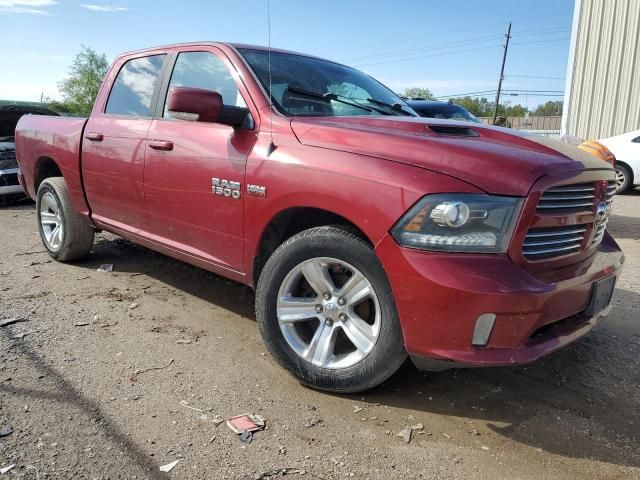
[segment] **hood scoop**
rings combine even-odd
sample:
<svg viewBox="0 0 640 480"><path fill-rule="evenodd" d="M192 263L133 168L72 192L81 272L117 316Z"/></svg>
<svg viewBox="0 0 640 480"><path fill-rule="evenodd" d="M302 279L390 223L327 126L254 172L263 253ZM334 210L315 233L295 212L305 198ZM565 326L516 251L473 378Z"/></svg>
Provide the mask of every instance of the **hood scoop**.
<svg viewBox="0 0 640 480"><path fill-rule="evenodd" d="M434 125L428 125L429 129L436 133L440 135L453 136L459 136L476 137L480 135L474 130L470 128L461 126Z"/></svg>

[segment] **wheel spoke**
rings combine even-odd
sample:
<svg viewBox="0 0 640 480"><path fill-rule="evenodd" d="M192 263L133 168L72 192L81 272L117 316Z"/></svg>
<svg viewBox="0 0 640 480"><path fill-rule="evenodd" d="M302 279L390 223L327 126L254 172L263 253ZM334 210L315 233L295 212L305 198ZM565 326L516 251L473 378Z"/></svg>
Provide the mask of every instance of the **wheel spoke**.
<svg viewBox="0 0 640 480"><path fill-rule="evenodd" d="M46 198L46 205L47 209L55 215L58 211L58 208L56 203L52 195L48 195L44 198Z"/></svg>
<svg viewBox="0 0 640 480"><path fill-rule="evenodd" d="M316 303L317 303L315 299L311 299L296 297L281 297L278 301L277 306L278 320L282 323L292 323L317 317L317 313L315 309Z"/></svg>
<svg viewBox="0 0 640 480"><path fill-rule="evenodd" d="M54 214L41 214L41 224L44 226L56 226L58 223L58 221Z"/></svg>
<svg viewBox="0 0 640 480"><path fill-rule="evenodd" d="M372 292L371 285L367 279L359 272L354 272L351 277L341 289L339 293L340 296L345 298L351 306L355 306L364 299L371 295Z"/></svg>
<svg viewBox="0 0 640 480"><path fill-rule="evenodd" d="M300 266L301 272L311 287L317 294L318 296L322 296L326 292L331 292L336 289L327 269L327 265L322 263L319 259L313 259L305 262Z"/></svg>
<svg viewBox="0 0 640 480"><path fill-rule="evenodd" d="M353 314L348 317L349 319L342 323L343 330L349 339L357 349L363 352L369 352L374 345L376 337L371 326L358 316Z"/></svg>
<svg viewBox="0 0 640 480"><path fill-rule="evenodd" d="M333 354L335 344L336 336L335 334L336 330L333 326L329 326L321 322L303 356L307 360L312 363L319 366L324 366L328 364Z"/></svg>
<svg viewBox="0 0 640 480"><path fill-rule="evenodd" d="M56 225L51 234L51 238L50 243L53 245L51 246L55 246L59 243L60 239L61 229L60 225Z"/></svg>

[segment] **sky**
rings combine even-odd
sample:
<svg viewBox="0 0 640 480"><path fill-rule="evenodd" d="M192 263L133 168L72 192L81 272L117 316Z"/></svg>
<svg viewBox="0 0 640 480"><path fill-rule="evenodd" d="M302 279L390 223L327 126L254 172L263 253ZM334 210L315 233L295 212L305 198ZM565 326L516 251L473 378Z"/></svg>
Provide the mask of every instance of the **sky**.
<svg viewBox="0 0 640 480"><path fill-rule="evenodd" d="M508 95L502 99L533 107L547 100L561 100L566 72L574 0L324 0L320 3L301 0L271 0L271 46L325 57L363 70L399 93L408 87L427 87L437 96L496 90L507 26L512 21L512 36L506 63L503 87ZM74 56L83 44L112 59L121 52L170 43L205 40L224 41L266 45L268 41L267 0L0 0L0 43L3 48L0 69L0 99L39 101L41 96L60 99L57 85L66 75ZM555 93L531 93L535 90ZM494 92L485 96L494 99Z"/></svg>

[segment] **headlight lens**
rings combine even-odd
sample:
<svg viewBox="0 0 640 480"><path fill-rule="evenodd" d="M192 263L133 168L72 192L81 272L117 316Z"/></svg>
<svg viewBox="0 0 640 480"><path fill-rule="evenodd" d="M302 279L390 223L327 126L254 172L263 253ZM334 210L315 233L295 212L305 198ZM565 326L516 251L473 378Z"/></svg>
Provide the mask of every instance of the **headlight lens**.
<svg viewBox="0 0 640 480"><path fill-rule="evenodd" d="M517 213L521 204L521 199L480 194L455 194L438 194L425 196L413 207L409 210L393 229L392 234L398 243L404 246L436 251L501 253L507 250Z"/></svg>

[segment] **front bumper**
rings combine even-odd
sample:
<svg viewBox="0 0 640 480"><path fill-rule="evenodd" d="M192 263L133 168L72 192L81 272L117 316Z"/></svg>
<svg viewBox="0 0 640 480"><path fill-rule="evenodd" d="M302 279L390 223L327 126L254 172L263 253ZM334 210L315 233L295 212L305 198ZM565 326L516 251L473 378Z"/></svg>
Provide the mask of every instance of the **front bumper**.
<svg viewBox="0 0 640 480"><path fill-rule="evenodd" d="M387 271L400 317L406 349L418 367L433 370L463 366L494 366L528 363L567 345L588 332L609 313L610 306L590 318L583 313L590 302L593 284L599 280L619 274L624 257L614 240L607 234L593 256L576 264L537 274L529 272L504 255L481 255L430 253L399 247L389 235L376 247L376 251ZM478 316L495 313L495 321L486 345L479 348L471 344Z"/></svg>
<svg viewBox="0 0 640 480"><path fill-rule="evenodd" d="M18 194L24 193L23 189L19 182L18 177L19 168L13 168L9 169L0 170L0 196Z"/></svg>

